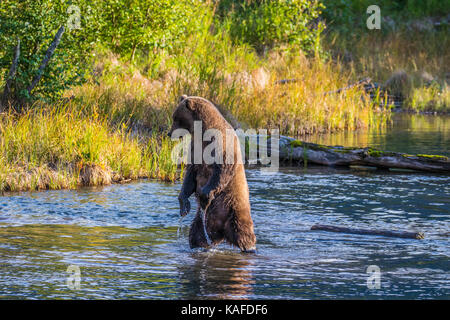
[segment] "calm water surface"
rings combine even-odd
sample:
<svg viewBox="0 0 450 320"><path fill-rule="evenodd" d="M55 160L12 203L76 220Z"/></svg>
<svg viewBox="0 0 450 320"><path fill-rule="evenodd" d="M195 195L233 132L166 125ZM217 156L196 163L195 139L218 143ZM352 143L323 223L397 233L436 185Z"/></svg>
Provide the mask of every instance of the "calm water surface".
<svg viewBox="0 0 450 320"><path fill-rule="evenodd" d="M253 216L258 243L258 254L243 254L226 244L209 251L189 249L187 236L193 213L179 222L177 197L181 185L142 181L130 184L77 190L8 194L0 197L0 298L49 299L81 298L86 299L142 299L221 299L225 298L272 299L343 299L450 298L450 177L431 174L401 173L322 168L283 168L279 173L268 175L257 169L247 169ZM413 153L435 153L449 155L450 137L450 123L446 117L409 117L396 120L398 127L369 133L315 137L315 142L346 145L369 145L393 151ZM426 234L425 241L309 231L314 223L319 223L366 228L381 228L410 231L419 230ZM371 265L379 266L381 289L368 289L366 268ZM81 275L80 289L69 288L67 268L71 265L79 266Z"/></svg>

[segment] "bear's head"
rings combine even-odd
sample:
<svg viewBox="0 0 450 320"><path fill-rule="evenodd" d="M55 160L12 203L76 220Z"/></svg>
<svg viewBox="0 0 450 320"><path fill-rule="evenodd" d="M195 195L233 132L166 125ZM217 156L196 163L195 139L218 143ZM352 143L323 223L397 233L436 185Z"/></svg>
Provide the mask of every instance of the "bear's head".
<svg viewBox="0 0 450 320"><path fill-rule="evenodd" d="M188 131L193 137L194 133L194 122L201 121L202 125L202 134L209 129L214 129L219 130L224 133L226 129L233 130L232 126L225 119L213 103L201 97L183 95L179 99L178 104L173 114L173 124L168 134L171 138L176 129L183 129ZM177 138L181 136L178 134Z"/></svg>
<svg viewBox="0 0 450 320"><path fill-rule="evenodd" d="M178 105L175 110L172 116L173 121L172 126L168 134L169 137L171 137L173 132L177 129L184 129L188 131L192 134L194 126L194 112L193 107L191 102L186 95L182 95L179 99Z"/></svg>

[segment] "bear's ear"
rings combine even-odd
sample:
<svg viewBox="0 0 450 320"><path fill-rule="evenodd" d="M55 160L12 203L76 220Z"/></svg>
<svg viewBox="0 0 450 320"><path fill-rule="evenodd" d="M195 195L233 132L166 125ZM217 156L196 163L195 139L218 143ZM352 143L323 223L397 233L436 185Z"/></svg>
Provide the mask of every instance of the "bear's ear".
<svg viewBox="0 0 450 320"><path fill-rule="evenodd" d="M190 99L187 98L183 100L187 109L193 111L194 111L194 102Z"/></svg>
<svg viewBox="0 0 450 320"><path fill-rule="evenodd" d="M185 95L180 96L178 100L178 103L180 103L188 97L188 96L184 94Z"/></svg>

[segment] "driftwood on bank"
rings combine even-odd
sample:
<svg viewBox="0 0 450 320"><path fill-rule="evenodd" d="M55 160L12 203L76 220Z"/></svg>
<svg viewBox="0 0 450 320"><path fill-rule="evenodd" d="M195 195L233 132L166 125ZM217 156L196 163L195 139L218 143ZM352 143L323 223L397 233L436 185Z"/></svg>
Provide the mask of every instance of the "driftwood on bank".
<svg viewBox="0 0 450 320"><path fill-rule="evenodd" d="M364 148L356 147L328 146L304 142L285 136L280 136L279 151L279 155L280 161L297 162L307 164L315 164L327 166L363 166L387 169L404 169L420 171L446 173L450 173L450 162L448 157L437 155L429 155L421 154L413 155L401 153L377 150L369 147ZM262 141L265 139L260 139L257 141Z"/></svg>
<svg viewBox="0 0 450 320"><path fill-rule="evenodd" d="M371 78L365 78L355 83L339 89L332 91L325 92L325 95L333 94L342 92L358 86L364 85L364 88L372 83L372 82Z"/></svg>
<svg viewBox="0 0 450 320"><path fill-rule="evenodd" d="M359 229L333 226L316 224L311 227L311 230L325 231L332 232L354 234L369 235L373 235L380 236L401 238L418 239L424 239L424 234L421 232L409 232L399 231L381 230Z"/></svg>

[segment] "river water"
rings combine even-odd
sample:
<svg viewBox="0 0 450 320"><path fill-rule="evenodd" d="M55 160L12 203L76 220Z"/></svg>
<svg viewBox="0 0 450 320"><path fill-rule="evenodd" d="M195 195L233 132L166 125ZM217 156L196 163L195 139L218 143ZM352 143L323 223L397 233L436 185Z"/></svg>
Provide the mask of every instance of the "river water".
<svg viewBox="0 0 450 320"><path fill-rule="evenodd" d="M269 174L256 169L247 169L253 217L258 244L256 254L244 254L225 244L209 251L189 249L187 236L193 213L179 222L177 196L181 185L146 181L95 188L0 195L0 298L51 299L234 299L347 299L450 298L450 176L431 174L314 167L282 168L277 174ZM310 141L332 144L371 146L393 151L450 155L450 119L445 117L397 116L394 127L369 132L315 137ZM418 240L331 233L309 230L314 223L332 224L341 226L425 232L426 239ZM374 269L380 273L367 272ZM79 278L74 274L79 269Z"/></svg>

